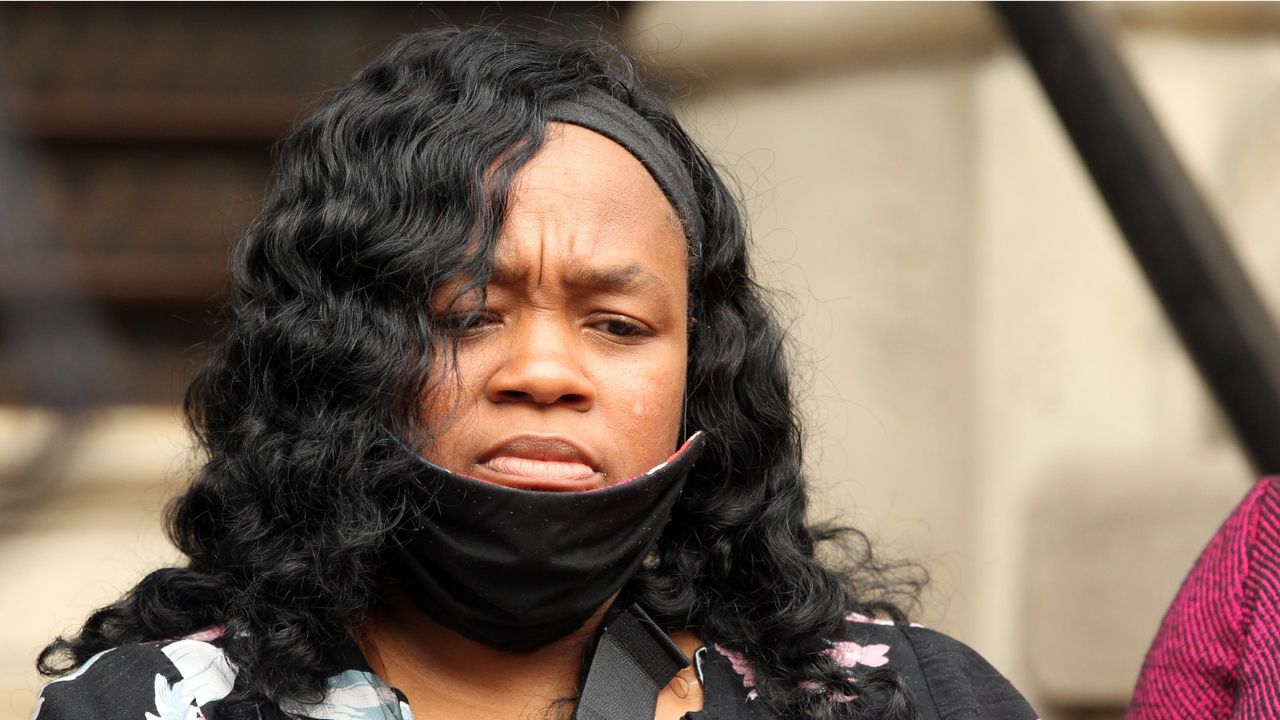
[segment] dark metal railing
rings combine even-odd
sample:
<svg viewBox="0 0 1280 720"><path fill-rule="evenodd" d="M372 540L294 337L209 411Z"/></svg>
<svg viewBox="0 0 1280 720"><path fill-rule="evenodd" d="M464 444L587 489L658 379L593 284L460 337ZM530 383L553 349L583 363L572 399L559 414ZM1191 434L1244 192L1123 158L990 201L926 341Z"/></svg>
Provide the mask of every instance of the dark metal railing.
<svg viewBox="0 0 1280 720"><path fill-rule="evenodd" d="M1036 75L1188 353L1225 413L1257 472L1280 473L1280 331L1235 256L1223 230L1172 149L1093 8L1077 3L997 2L993 5Z"/></svg>

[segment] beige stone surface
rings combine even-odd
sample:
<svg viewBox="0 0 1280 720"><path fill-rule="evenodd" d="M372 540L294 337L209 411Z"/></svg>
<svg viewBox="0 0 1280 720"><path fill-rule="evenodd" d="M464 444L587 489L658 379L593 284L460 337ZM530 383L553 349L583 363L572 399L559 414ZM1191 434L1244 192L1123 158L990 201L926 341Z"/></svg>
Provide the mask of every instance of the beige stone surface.
<svg viewBox="0 0 1280 720"><path fill-rule="evenodd" d="M941 58L970 56L991 49L1000 39L999 25L985 4L974 2L915 2L911 3L774 1L737 3L709 2L646 3L634 5L628 20L628 44L633 51L663 67L688 70L690 80L703 79L711 89L728 83L773 85L787 77L812 77L870 66L934 62Z"/></svg>
<svg viewBox="0 0 1280 720"><path fill-rule="evenodd" d="M803 363L798 374L810 427L813 474L822 490L817 509L871 529L886 546L922 560L937 578L922 617L973 644L1032 696L1056 709L1101 702L1121 706L1163 606L1217 515L1254 478L1027 68L1007 47L988 45L983 11L964 6L926 14L949 52L896 52L851 29L860 23L913 49L912 10L808 6L789 15L775 5L749 8L738 27L709 5L648 7L635 18L658 62L707 75L679 112L722 165L742 179L765 280L789 294ZM1271 10L1160 5L1147 8L1103 7L1121 26L1122 47L1170 136L1233 238L1243 262L1274 308L1280 306L1280 137L1276 39L1241 28L1275 26ZM1086 493L1060 499L1063 528L1106 506L1114 540L1160 535L1163 521L1201 529L1170 545L1142 574L1111 573L1097 590L1097 621L1081 627L1062 657L1050 657L1062 627L1031 627L1066 617L1044 592L1059 561L1044 564L1045 543L1032 546L1030 529L1051 531L1030 514L1046 483L1078 484ZM1112 482L1148 464L1155 477L1177 457L1182 483L1121 487ZM1049 677L1081 663L1083 648L1110 658L1107 673ZM1134 488L1170 494L1162 520L1135 506Z"/></svg>
<svg viewBox="0 0 1280 720"><path fill-rule="evenodd" d="M1145 652L1170 601L1199 551L1250 487L1242 482L1234 458L1176 451L1158 459L1148 454L1065 458L1038 478L1027 507L1026 635L1028 672L1041 698L1053 705L1081 704L1091 706L1125 705L1132 692Z"/></svg>
<svg viewBox="0 0 1280 720"><path fill-rule="evenodd" d="M56 489L17 520L6 525L0 538L0 577L6 578L0 599L0 719L28 718L41 681L34 672L34 659L40 648L57 634L74 630L92 609L115 600L148 571L173 561L176 554L163 537L158 513L182 481L190 460L189 443L173 408L120 408L95 412L77 435L66 431L57 415L14 408L0 408L0 472L12 471L46 439L62 445Z"/></svg>
<svg viewBox="0 0 1280 720"><path fill-rule="evenodd" d="M782 293L779 302L796 338L797 385L809 425L811 475L823 494L816 514L833 515L870 531L888 553L925 561L935 571L935 602L927 602L927 620L963 630L966 613L953 607L965 595L958 572L972 528L967 513L950 511L968 504L970 375L971 238L966 218L969 211L968 79L962 70L943 63L872 73L858 71L769 87L751 86L707 93L678 112L729 175L736 177L749 211L759 277Z"/></svg>
<svg viewBox="0 0 1280 720"><path fill-rule="evenodd" d="M984 429L979 432L975 582L976 641L996 663L1036 690L1027 666L1034 648L1028 647L1024 568L1040 562L1026 553L1027 504L1041 482L1066 459L1120 457L1132 468L1132 458L1146 456L1155 468L1167 457L1185 458L1191 468L1212 467L1191 496L1203 497L1228 478L1234 491L1247 486L1253 475L1142 278L1141 274L1022 62L1008 53L985 59L975 76L979 262L982 277L977 308L979 347L976 418ZM1241 164L1228 153L1245 122L1239 109L1261 88L1276 88L1273 41L1213 41L1160 34L1128 35L1123 49L1182 158L1222 218L1249 270L1273 299L1280 268L1271 263L1279 217L1266 202L1247 209L1233 200L1239 194L1276 196L1275 179L1254 178L1270 187L1241 192ZM1134 660L1146 647L1139 636L1088 635L1102 654ZM1121 615L1135 589L1122 583L1099 589L1099 612ZM1189 564L1192 553L1153 571L1172 583ZM1092 692L1118 698L1118 678L1137 675L1133 667ZM1133 621L1153 628L1158 616ZM1132 523L1143 521L1136 508ZM1187 520L1206 523L1202 515Z"/></svg>

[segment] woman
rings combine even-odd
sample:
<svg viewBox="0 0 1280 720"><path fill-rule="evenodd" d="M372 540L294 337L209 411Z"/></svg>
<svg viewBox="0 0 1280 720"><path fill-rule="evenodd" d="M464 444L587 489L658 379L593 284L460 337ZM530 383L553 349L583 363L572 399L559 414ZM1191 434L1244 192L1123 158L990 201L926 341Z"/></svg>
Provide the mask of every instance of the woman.
<svg viewBox="0 0 1280 720"><path fill-rule="evenodd" d="M848 552L848 567L830 567L815 558L820 543L863 542L859 534L807 524L801 450L779 330L748 270L746 235L734 197L673 117L641 84L630 62L601 46L538 42L476 27L409 36L367 67L282 143L272 194L234 253L231 330L187 395L186 411L208 458L190 490L173 504L168 529L189 562L153 572L120 601L93 614L78 635L53 642L40 657L41 671L57 677L41 695L37 718L524 717L640 718L1033 717L1024 700L982 659L955 640L906 623L894 598L912 590L862 553Z"/></svg>

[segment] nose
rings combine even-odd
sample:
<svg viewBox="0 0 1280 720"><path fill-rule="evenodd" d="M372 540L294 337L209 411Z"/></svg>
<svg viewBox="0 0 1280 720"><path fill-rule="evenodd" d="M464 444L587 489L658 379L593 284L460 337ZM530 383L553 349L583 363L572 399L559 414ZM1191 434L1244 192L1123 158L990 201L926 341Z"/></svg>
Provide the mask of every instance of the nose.
<svg viewBox="0 0 1280 720"><path fill-rule="evenodd" d="M596 392L594 384L582 365L580 353L575 351L574 334L571 328L560 328L556 322L530 322L513 333L497 368L490 377L484 392L490 401L499 403L522 402L545 406L562 405L583 412L592 408Z"/></svg>

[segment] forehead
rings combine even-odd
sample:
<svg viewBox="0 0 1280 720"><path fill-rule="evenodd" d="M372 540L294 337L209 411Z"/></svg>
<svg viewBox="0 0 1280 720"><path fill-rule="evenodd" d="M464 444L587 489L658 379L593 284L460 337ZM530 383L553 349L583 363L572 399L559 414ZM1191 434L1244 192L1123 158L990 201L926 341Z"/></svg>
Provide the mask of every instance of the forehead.
<svg viewBox="0 0 1280 720"><path fill-rule="evenodd" d="M514 189L516 193L533 194L549 190L555 191L537 200L552 201L557 198L575 204L582 202L601 205L606 209L625 211L641 206L663 214L674 226L679 227L678 216L657 183L639 160L621 145L605 136L580 126L558 122L549 122L544 146L518 173Z"/></svg>
<svg viewBox="0 0 1280 720"><path fill-rule="evenodd" d="M545 262L547 254L573 256L579 261L641 262L647 265L669 265L675 260L682 275L686 256L685 238L676 212L652 176L630 152L609 138L579 126L563 123L549 123L547 141L535 157L520 170L514 178L505 219L495 258L499 267L525 263L535 256Z"/></svg>

